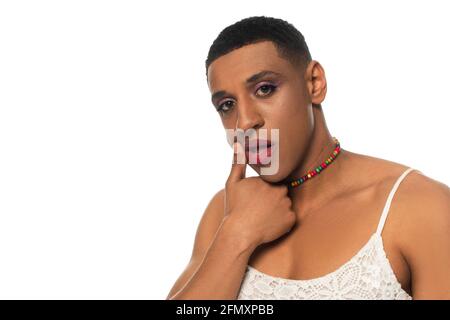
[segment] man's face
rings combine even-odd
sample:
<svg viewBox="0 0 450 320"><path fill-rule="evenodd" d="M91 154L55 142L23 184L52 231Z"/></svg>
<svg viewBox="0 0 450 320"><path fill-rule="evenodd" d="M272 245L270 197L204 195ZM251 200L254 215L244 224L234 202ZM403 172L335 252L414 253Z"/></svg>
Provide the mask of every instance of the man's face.
<svg viewBox="0 0 450 320"><path fill-rule="evenodd" d="M262 129L267 129L267 139L271 140L271 129L279 129L279 169L276 174L260 176L268 182L278 182L286 178L294 169L300 165L305 153L313 132L314 120L311 102L305 82L305 70L300 67L296 68L286 60L279 57L276 48L271 41L263 41L257 43L244 46L218 58L208 67L208 85L213 98L212 102L218 112L225 129L240 129L245 130L253 128L257 132ZM268 73L248 83L248 79L262 71L270 71L276 74ZM248 164L259 174L261 170L261 164ZM224 91L221 95L214 94L220 91Z"/></svg>

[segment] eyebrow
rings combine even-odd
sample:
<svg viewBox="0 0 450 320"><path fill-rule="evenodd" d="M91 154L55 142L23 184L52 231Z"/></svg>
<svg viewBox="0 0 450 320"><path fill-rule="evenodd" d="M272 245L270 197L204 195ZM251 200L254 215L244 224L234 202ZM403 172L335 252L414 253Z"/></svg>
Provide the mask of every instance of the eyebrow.
<svg viewBox="0 0 450 320"><path fill-rule="evenodd" d="M281 76L283 75L279 73L274 71L266 70L264 70L254 74L247 79L246 79L245 83L247 86L251 84L256 82L262 78L269 75L277 76ZM213 102L219 99L228 94L228 92L224 90L220 90L212 94L211 101Z"/></svg>

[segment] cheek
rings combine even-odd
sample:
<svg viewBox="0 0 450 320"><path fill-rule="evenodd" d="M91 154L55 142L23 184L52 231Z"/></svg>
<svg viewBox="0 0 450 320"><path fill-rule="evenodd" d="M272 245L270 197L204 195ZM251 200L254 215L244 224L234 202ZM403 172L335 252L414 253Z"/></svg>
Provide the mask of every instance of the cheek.
<svg viewBox="0 0 450 320"><path fill-rule="evenodd" d="M225 130L226 129L235 129L236 125L236 118L235 120L234 116L230 115L231 116L221 117L220 118L220 119Z"/></svg>
<svg viewBox="0 0 450 320"><path fill-rule="evenodd" d="M286 107L285 114L281 117L277 119L275 126L279 126L280 152L280 163L283 168L289 171L293 165L298 162L299 157L311 136L311 132L313 131L313 125L309 113L311 113L310 108L297 105L295 108Z"/></svg>
<svg viewBox="0 0 450 320"><path fill-rule="evenodd" d="M280 156L283 164L290 159L292 153L295 153L295 150L301 149L302 144L305 138L311 130L311 123L310 118L308 115L308 107L302 106L298 102L295 104L288 104L280 105L277 110L271 113L268 127L279 129Z"/></svg>
<svg viewBox="0 0 450 320"><path fill-rule="evenodd" d="M288 88L281 89L279 94L276 99L273 103L277 107L271 110L272 116L281 119L287 119L291 121L296 121L304 117L306 113L308 103L304 96L302 89L297 87L286 87Z"/></svg>
<svg viewBox="0 0 450 320"><path fill-rule="evenodd" d="M311 108L301 105L297 102L298 103L287 105L287 104L280 106L277 111L271 114L270 123L270 128L278 128L280 135L280 139L285 139L289 140L288 142L296 143L293 141L298 140L299 135L302 135L308 131L311 126L311 117L309 113Z"/></svg>

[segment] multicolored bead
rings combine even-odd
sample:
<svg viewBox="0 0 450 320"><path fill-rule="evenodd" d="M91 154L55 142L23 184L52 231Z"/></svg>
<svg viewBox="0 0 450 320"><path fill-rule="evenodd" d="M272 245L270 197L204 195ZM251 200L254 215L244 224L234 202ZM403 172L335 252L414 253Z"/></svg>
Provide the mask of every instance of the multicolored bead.
<svg viewBox="0 0 450 320"><path fill-rule="evenodd" d="M340 143L336 137L332 137L335 143L335 147L332 153L322 164L318 166L313 170L310 171L302 177L293 181L289 182L288 186L289 188L293 188L300 185L309 179L319 174L333 162L337 157L340 153L341 149L340 148Z"/></svg>

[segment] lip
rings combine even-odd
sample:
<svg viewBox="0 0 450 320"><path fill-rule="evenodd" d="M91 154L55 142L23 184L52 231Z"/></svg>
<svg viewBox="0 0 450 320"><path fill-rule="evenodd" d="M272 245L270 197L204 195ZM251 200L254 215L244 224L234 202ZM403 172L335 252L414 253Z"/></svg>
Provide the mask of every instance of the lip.
<svg viewBox="0 0 450 320"><path fill-rule="evenodd" d="M247 147L245 150L246 159L250 162L257 165L268 165L268 163L271 163L272 151L273 146L270 141L268 141L264 140L263 142L259 141L263 146L267 146L268 147L258 148L262 145L258 145L257 149L256 147L251 148ZM257 141L253 141L254 144ZM256 163L252 162L256 160ZM254 146L253 143L252 146Z"/></svg>
<svg viewBox="0 0 450 320"><path fill-rule="evenodd" d="M255 139L253 140L248 141L245 146L245 150L247 153L250 152L254 153L262 150L271 148L272 144L270 140Z"/></svg>

